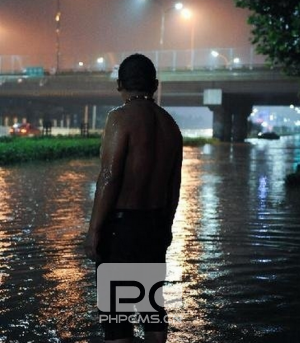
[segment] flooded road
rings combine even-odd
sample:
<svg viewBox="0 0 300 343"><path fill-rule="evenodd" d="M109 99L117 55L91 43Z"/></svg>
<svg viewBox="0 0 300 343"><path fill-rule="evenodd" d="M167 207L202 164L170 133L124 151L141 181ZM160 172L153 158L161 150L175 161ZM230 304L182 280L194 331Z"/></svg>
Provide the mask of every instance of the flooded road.
<svg viewBox="0 0 300 343"><path fill-rule="evenodd" d="M292 172L300 161L300 138L285 137L277 141L253 140L244 144L233 144L208 145L198 148L185 148L181 197L173 229L174 239L167 256L169 265L179 263L182 269L183 308L169 310L170 318L181 318L171 322L168 342L177 343L233 343L237 342L300 343L300 190L286 190L284 183L285 174ZM88 225L99 166L98 159L29 164L0 168L0 342L28 343L65 342L102 342L101 328L97 325L96 296L93 265L84 256L82 244Z"/></svg>

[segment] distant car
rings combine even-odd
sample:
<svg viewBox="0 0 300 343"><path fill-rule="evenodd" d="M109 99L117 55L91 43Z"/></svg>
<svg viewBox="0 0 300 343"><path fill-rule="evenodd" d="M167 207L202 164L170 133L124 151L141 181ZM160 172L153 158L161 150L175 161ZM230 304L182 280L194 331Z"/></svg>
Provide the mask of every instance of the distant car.
<svg viewBox="0 0 300 343"><path fill-rule="evenodd" d="M30 137L37 136L41 135L41 130L38 128L29 123L22 124L18 123L15 123L10 129L10 134L14 136L26 136Z"/></svg>
<svg viewBox="0 0 300 343"><path fill-rule="evenodd" d="M280 139L280 136L274 132L260 132L257 137L261 139L265 139L274 140Z"/></svg>

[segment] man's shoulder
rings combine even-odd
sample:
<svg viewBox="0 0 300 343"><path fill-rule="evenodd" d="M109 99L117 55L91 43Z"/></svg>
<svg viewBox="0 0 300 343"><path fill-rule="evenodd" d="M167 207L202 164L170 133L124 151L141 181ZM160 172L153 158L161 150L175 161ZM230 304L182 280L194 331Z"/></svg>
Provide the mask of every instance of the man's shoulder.
<svg viewBox="0 0 300 343"><path fill-rule="evenodd" d="M119 106L117 107L116 107L112 109L108 112L108 119L117 119L121 118L118 116L121 115L124 111L123 106Z"/></svg>
<svg viewBox="0 0 300 343"><path fill-rule="evenodd" d="M122 126L124 125L126 121L126 117L125 112L123 106L119 106L114 108L108 112L107 121L107 125L115 125L113 126L122 125Z"/></svg>
<svg viewBox="0 0 300 343"><path fill-rule="evenodd" d="M124 115L124 111L121 106L111 109L108 113L105 126L105 134L109 135L110 134L114 132L115 133L119 133L126 134L129 132L130 128L128 121Z"/></svg>

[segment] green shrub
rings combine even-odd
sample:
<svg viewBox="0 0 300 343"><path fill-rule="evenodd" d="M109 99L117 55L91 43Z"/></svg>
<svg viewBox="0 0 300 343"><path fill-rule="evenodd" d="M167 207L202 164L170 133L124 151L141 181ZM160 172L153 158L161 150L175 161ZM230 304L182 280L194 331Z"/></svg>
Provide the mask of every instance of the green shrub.
<svg viewBox="0 0 300 343"><path fill-rule="evenodd" d="M99 155L100 139L99 138L64 137L43 137L25 138L13 137L15 138L0 141L0 165L4 165L14 163L18 163L36 160L53 160L63 158L90 157Z"/></svg>
<svg viewBox="0 0 300 343"><path fill-rule="evenodd" d="M216 139L211 138L197 137L183 137L183 145L186 146L201 146L205 144L212 144L216 143Z"/></svg>
<svg viewBox="0 0 300 343"><path fill-rule="evenodd" d="M78 135L76 136L64 136L34 137L2 137L0 140L0 166L16 163L21 163L30 161L41 160L49 161L64 158L76 158L95 157L99 156L99 151L101 142L101 138L99 135L95 135L85 138ZM185 146L200 146L209 143L214 143L216 140L197 137L199 138L194 138L184 137L183 141Z"/></svg>

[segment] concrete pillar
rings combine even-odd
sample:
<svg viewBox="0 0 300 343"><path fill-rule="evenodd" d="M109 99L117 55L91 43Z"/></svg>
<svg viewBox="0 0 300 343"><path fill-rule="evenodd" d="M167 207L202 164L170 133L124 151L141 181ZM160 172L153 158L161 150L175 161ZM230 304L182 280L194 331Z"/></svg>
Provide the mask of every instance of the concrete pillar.
<svg viewBox="0 0 300 343"><path fill-rule="evenodd" d="M226 110L223 106L219 105L213 105L209 106L209 108L213 113L213 137L218 139L221 141L227 142L231 141L232 123L232 116L230 112L226 111Z"/></svg>
<svg viewBox="0 0 300 343"><path fill-rule="evenodd" d="M95 130L96 128L96 119L97 109L96 105L93 106L92 117L92 129Z"/></svg>
<svg viewBox="0 0 300 343"><path fill-rule="evenodd" d="M222 106L209 106L209 108L213 113L213 138L218 138L216 139L222 140L223 136L223 110Z"/></svg>
<svg viewBox="0 0 300 343"><path fill-rule="evenodd" d="M224 112L224 126L223 141L226 142L231 142L232 138L232 116L231 112L230 112L225 109Z"/></svg>
<svg viewBox="0 0 300 343"><path fill-rule="evenodd" d="M246 98L241 96L239 97L234 97L232 96L227 98L224 105L227 112L231 113L232 117L232 138L233 142L243 142L247 137L248 116L251 114L253 105L251 99Z"/></svg>
<svg viewBox="0 0 300 343"><path fill-rule="evenodd" d="M246 111L238 111L240 112L234 114L233 119L233 133L232 137L234 142L245 142L243 141L247 138L248 124L248 117L251 112L251 109L250 112Z"/></svg>
<svg viewBox="0 0 300 343"><path fill-rule="evenodd" d="M70 115L67 115L66 118L66 126L69 130L70 126L70 122L72 120L70 119Z"/></svg>
<svg viewBox="0 0 300 343"><path fill-rule="evenodd" d="M83 123L86 124L90 121L88 119L89 115L89 107L87 104L84 109L84 118Z"/></svg>

